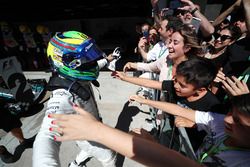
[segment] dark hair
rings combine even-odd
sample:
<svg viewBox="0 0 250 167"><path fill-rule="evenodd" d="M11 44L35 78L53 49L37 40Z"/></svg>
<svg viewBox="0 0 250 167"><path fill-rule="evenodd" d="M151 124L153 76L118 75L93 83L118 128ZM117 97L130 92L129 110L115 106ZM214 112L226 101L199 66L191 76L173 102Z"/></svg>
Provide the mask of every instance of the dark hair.
<svg viewBox="0 0 250 167"><path fill-rule="evenodd" d="M238 111L239 111L249 116L250 116L250 95L249 93L247 94L236 96L234 96L231 100L232 106L238 109Z"/></svg>
<svg viewBox="0 0 250 167"><path fill-rule="evenodd" d="M172 29L174 33L176 31L177 31L178 28L183 25L182 21L178 18L173 16L167 16L162 20L167 20L168 22L168 24L166 26L166 30Z"/></svg>
<svg viewBox="0 0 250 167"><path fill-rule="evenodd" d="M196 88L201 88L203 87L208 88L208 87L214 79L216 77L217 71L216 67L214 65L210 60L200 57L196 57L182 62L177 66L176 73L176 75L180 75L184 77L186 82L186 83L191 84Z"/></svg>
<svg viewBox="0 0 250 167"><path fill-rule="evenodd" d="M237 40L241 35L241 31L239 27L234 25L231 25L227 26L221 29L220 31L225 30L229 30L231 34L232 37L231 40Z"/></svg>

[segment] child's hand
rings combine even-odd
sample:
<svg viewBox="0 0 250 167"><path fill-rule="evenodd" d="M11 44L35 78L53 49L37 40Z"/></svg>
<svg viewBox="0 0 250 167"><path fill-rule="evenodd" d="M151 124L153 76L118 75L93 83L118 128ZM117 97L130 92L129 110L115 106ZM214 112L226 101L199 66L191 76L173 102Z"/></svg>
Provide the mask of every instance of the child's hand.
<svg viewBox="0 0 250 167"><path fill-rule="evenodd" d="M195 122L192 121L188 119L178 116L176 116L175 121L176 128L177 127L186 127L191 128L195 126Z"/></svg>
<svg viewBox="0 0 250 167"><path fill-rule="evenodd" d="M146 97L137 95L133 95L129 97L129 100L130 102L135 101L141 104L144 104L145 102L145 98Z"/></svg>

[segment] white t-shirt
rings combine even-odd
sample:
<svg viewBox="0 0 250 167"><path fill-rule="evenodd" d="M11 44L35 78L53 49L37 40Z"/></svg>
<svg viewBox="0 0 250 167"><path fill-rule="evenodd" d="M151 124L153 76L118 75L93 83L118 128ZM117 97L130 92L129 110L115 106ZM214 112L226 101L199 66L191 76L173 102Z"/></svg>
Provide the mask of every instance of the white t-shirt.
<svg viewBox="0 0 250 167"><path fill-rule="evenodd" d="M164 42L160 41L158 43L154 45L154 46L147 54L147 62L154 61L163 56L164 55L168 55L169 53L169 51Z"/></svg>
<svg viewBox="0 0 250 167"><path fill-rule="evenodd" d="M205 138L203 143L200 148L197 152L197 156L200 157L204 151L207 152L214 146L213 149L214 154L212 154L203 160L203 164L207 165L208 166L213 166L240 167L249 167L250 161L250 150L242 150L232 149L224 151L216 151L216 149L222 150L226 146L223 144L224 138L225 140L226 135L224 131L225 127L224 126L224 119L225 115L217 114L218 113L204 112L196 111L195 117L195 121L199 130L205 130L208 134Z"/></svg>

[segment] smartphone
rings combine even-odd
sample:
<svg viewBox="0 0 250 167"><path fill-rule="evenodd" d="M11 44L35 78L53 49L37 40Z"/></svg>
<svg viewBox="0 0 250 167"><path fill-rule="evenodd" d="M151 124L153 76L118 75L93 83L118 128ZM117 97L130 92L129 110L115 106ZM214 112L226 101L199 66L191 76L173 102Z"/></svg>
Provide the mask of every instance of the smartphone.
<svg viewBox="0 0 250 167"><path fill-rule="evenodd" d="M149 32L147 31L143 31L142 33L143 37L145 37L147 40L149 36Z"/></svg>
<svg viewBox="0 0 250 167"><path fill-rule="evenodd" d="M191 23L194 28L196 32L198 32L200 25L201 19L197 18L198 17L193 17Z"/></svg>
<svg viewBox="0 0 250 167"><path fill-rule="evenodd" d="M169 3L169 8L174 10L182 6L182 4L180 0L171 0Z"/></svg>

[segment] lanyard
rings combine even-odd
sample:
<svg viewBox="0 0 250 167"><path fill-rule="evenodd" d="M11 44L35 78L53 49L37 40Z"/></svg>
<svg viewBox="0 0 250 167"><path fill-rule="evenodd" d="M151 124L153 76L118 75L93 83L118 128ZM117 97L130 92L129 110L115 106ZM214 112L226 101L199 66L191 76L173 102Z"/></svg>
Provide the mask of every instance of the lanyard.
<svg viewBox="0 0 250 167"><path fill-rule="evenodd" d="M166 52L167 48L164 49L164 51L162 46L158 57L159 58Z"/></svg>
<svg viewBox="0 0 250 167"><path fill-rule="evenodd" d="M172 75L173 69L173 65L172 63L169 67L167 75L167 80L172 80L173 76Z"/></svg>
<svg viewBox="0 0 250 167"><path fill-rule="evenodd" d="M211 146L210 149L206 152L202 153L200 157L198 158L198 162L201 163L207 158L212 155L214 155L218 153L223 151L234 150L248 151L250 150L236 147L229 147L224 145L223 142L229 137L227 136L226 136L220 140L219 141L216 145Z"/></svg>

